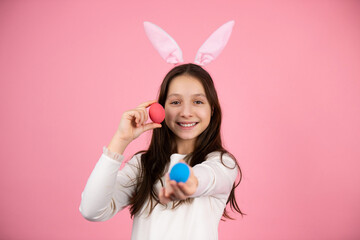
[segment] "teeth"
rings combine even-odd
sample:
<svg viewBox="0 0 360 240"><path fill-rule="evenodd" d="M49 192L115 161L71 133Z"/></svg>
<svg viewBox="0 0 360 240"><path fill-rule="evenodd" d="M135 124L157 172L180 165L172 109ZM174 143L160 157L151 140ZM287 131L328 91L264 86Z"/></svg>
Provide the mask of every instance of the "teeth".
<svg viewBox="0 0 360 240"><path fill-rule="evenodd" d="M195 125L197 123L185 124L179 123L181 126L186 127L190 127Z"/></svg>

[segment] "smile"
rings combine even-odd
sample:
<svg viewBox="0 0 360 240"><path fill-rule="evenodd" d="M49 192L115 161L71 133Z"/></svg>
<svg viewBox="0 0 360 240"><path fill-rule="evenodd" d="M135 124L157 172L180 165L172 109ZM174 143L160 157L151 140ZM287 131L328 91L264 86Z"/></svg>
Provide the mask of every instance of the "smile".
<svg viewBox="0 0 360 240"><path fill-rule="evenodd" d="M183 127L192 127L196 125L197 123L198 122L189 123L185 123L177 122L177 124Z"/></svg>

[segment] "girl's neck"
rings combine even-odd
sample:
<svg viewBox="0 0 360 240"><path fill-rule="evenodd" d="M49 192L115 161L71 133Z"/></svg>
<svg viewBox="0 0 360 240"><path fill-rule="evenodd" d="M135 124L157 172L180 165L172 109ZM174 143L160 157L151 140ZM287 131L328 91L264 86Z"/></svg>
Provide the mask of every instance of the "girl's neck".
<svg viewBox="0 0 360 240"><path fill-rule="evenodd" d="M195 140L184 140L178 139L177 142L177 153L182 154L188 154L194 151Z"/></svg>

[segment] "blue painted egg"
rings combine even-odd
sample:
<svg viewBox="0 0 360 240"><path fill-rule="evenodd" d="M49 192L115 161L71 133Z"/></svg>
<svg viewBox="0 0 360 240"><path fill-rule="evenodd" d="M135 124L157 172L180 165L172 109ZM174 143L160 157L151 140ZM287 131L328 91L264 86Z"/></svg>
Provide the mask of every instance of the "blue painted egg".
<svg viewBox="0 0 360 240"><path fill-rule="evenodd" d="M175 164L172 168L170 172L170 180L174 180L177 182L186 182L188 179L190 175L190 170L188 166L184 163L180 162L180 163Z"/></svg>

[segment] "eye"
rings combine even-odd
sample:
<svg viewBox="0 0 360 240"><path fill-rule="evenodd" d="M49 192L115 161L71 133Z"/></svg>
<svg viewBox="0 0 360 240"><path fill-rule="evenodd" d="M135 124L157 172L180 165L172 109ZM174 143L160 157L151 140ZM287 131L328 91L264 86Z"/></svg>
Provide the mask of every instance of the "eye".
<svg viewBox="0 0 360 240"><path fill-rule="evenodd" d="M180 101L176 101L178 100L170 102L170 104L175 105L181 104L180 103Z"/></svg>
<svg viewBox="0 0 360 240"><path fill-rule="evenodd" d="M196 104L203 104L203 102L199 100L193 102Z"/></svg>

